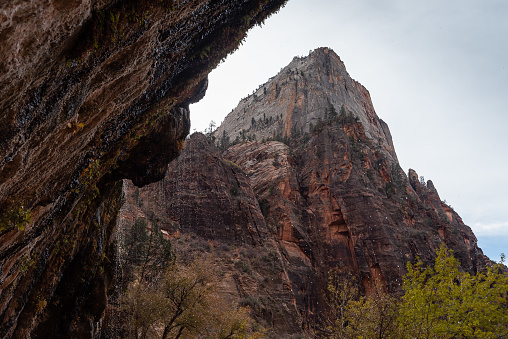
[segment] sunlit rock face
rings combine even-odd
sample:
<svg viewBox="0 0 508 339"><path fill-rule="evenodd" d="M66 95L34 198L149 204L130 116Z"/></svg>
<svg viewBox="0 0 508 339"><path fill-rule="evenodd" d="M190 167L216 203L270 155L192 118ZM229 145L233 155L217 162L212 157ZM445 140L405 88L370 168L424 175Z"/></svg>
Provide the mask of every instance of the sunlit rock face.
<svg viewBox="0 0 508 339"><path fill-rule="evenodd" d="M323 294L330 269L349 271L358 277L363 293L371 294L381 290L399 294L407 262L419 257L428 264L443 241L452 249L465 270L472 272L485 267L488 260L479 248L471 230L449 206L442 202L432 182L423 183L412 169L407 177L399 166L388 128L376 115L367 90L350 78L338 56L329 49L321 47L305 58L296 58L277 75L240 103L226 119L213 136L194 135L190 137L180 158L171 163L165 181L140 189L143 208L136 205L136 216L141 218L153 212L173 239L177 253L187 256L207 254L217 258L218 267L228 267L224 280L224 293L241 302L250 301L257 319L281 338L304 332L323 310ZM223 147L220 153L212 144L212 140ZM214 246L200 246L201 240Z"/></svg>
<svg viewBox="0 0 508 339"><path fill-rule="evenodd" d="M208 72L241 42L248 28L261 22L283 4L282 0L214 1L197 0L127 1L102 0L54 1L37 0L33 1L3 1L0 5L0 216L0 337L59 337L66 338L89 337L98 333L108 294L113 288L115 226L121 195L119 179L128 178L140 186L163 179L168 163L180 153L189 130L189 104L200 99L206 90Z"/></svg>

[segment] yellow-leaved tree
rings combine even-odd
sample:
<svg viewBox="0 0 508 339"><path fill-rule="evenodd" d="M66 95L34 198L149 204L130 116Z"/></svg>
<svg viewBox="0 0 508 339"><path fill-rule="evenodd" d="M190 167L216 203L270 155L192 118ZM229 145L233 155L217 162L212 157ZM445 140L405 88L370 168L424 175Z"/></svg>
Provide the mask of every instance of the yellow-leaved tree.
<svg viewBox="0 0 508 339"><path fill-rule="evenodd" d="M336 271L332 271L329 277L327 299L329 308L329 312L328 316L321 319L321 328L318 328L318 336L333 339L362 338L397 338L397 317L398 311L396 298L380 291L375 294L368 297L361 296L359 292L359 278L350 272Z"/></svg>
<svg viewBox="0 0 508 339"><path fill-rule="evenodd" d="M380 293L367 297L359 295L358 290L359 285L352 275L334 273L330 277L327 291L329 312L317 327L321 337L353 339L386 338L403 339L508 338L508 280L502 264L497 264L474 275L463 271L458 260L453 256L453 252L443 244L436 252L437 256L434 265L426 267L418 258L416 264L408 263L407 268L408 272L403 279L403 295L398 298Z"/></svg>
<svg viewBox="0 0 508 339"><path fill-rule="evenodd" d="M407 267L408 271L403 283L404 294L399 307L399 325L404 338L508 338L508 306L507 302L508 280L500 265L488 267L486 271L472 275L460 269L460 264L457 259L453 257L453 252L443 245L437 251L437 256L434 266L425 268L419 259L415 264L409 263Z"/></svg>
<svg viewBox="0 0 508 339"><path fill-rule="evenodd" d="M130 338L213 338L220 339L257 337L251 330L252 321L247 308L236 308L221 297L217 292L217 278L209 261L198 260L187 266L180 264L172 263L166 269L163 276L156 282L148 283L142 280L131 284L124 295L123 306L129 317Z"/></svg>

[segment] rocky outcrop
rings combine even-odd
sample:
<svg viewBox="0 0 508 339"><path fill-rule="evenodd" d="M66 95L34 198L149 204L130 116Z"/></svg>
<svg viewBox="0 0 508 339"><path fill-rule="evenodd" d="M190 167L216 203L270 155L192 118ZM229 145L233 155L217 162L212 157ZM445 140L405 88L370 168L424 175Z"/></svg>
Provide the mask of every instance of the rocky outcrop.
<svg viewBox="0 0 508 339"><path fill-rule="evenodd" d="M180 1L165 0L161 1L5 1L0 6L0 108L1 115L0 138L0 337L65 337L90 337L100 330L100 322L109 290L115 284L108 273L114 263L115 220L121 198L118 179L129 178L138 186L163 179L168 162L180 153L189 128L188 104L201 98L207 86L206 74L241 42L248 28L261 22L283 4L283 0L213 1L198 0Z"/></svg>
<svg viewBox="0 0 508 339"><path fill-rule="evenodd" d="M234 279L225 281L224 291L241 303L249 302L258 320L274 331L276 337L285 337L307 331L308 327L324 309L323 293L330 270L351 272L359 279L363 293L370 294L381 291L399 294L407 262L419 257L426 263L430 263L442 241L452 249L466 271L474 272L484 268L489 262L477 245L475 236L452 209L441 200L431 181L425 182L412 170L406 175L399 166L388 128L376 115L366 89L350 78L338 56L329 49L321 47L305 58L298 58L239 105L224 121L214 135L205 136L196 134L190 138L180 158L171 164L165 181L140 190L145 212L139 215L153 214L162 221L178 251L186 257L194 255L188 250L201 240L218 245L207 250L222 263L244 263L227 268ZM218 251L225 244L234 245L238 252ZM268 281L279 281L279 286L260 281L259 276L269 276ZM212 139L223 149L221 154L211 143ZM266 260L259 260L260 253L266 253ZM277 269L266 275L271 266Z"/></svg>
<svg viewBox="0 0 508 339"><path fill-rule="evenodd" d="M317 262L329 262L328 267L342 266L360 274L366 292L382 287L393 293L398 291L407 260L413 260L416 255L430 262L439 243L445 241L455 252L465 269L473 272L485 265L486 259L478 248L473 233L451 209L440 200L432 182L420 183L417 174L411 170L408 178L400 169L388 127L375 113L368 91L357 82L351 79L339 57L328 48L319 48L305 58L296 58L276 76L260 86L257 92L240 102L239 106L228 115L216 133L220 144L224 135L236 136L240 128L243 134L284 141L290 146L283 150L275 150L270 143L243 143L229 147L223 156L241 165L252 180L254 191L260 199L268 199L271 211L280 211L271 217L276 220L279 239L296 243L304 254L310 251ZM284 175L265 175L259 168L269 171L266 162L256 161L258 154L268 148L283 159ZM260 95L264 88L277 88L276 95ZM247 129L240 122L258 121ZM268 113L280 119L266 119ZM267 194L266 185L271 185L271 194Z"/></svg>
<svg viewBox="0 0 508 339"><path fill-rule="evenodd" d="M215 146L202 134L194 134L187 142L185 150L180 157L169 165L165 180L140 190L142 202L152 209L157 206L154 212L161 211L164 218L159 220L160 226L172 234L192 232L198 236L208 239L214 239L232 243L246 244L254 246L259 245L262 239L266 239L268 231L262 214L258 206L258 202L251 187L249 178L245 175L239 166L230 161L223 159Z"/></svg>

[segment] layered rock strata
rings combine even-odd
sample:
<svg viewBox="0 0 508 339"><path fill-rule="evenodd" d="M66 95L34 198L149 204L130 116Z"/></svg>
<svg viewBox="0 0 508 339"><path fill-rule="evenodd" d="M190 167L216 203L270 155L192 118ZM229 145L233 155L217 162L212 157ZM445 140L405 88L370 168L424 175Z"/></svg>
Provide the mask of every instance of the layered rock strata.
<svg viewBox="0 0 508 339"><path fill-rule="evenodd" d="M353 112L361 124L364 135L374 142L396 161L396 156L388 127L376 114L368 91L359 83L350 77L343 63L338 55L328 48L316 49L309 57L296 57L276 75L263 84L252 94L241 100L236 108L228 114L215 133L218 138L227 137L230 142L243 141L246 137L260 141L271 138L296 136L303 133L309 133L318 123L324 119L327 112L333 108L338 113L343 106L346 112Z"/></svg>
<svg viewBox="0 0 508 339"><path fill-rule="evenodd" d="M185 148L180 157L170 164L166 178L161 182L138 189L127 180L124 184L126 202L122 208L121 214L122 227L128 231L137 219L145 219L150 224L155 219L160 228L166 232L170 238L178 260L183 262L197 258L210 257L216 265L216 270L221 274L221 292L223 297L252 309L263 316L259 321L267 328L274 328L279 335L289 336L301 332L303 318L296 306L291 280L284 268L283 254L276 239L275 230L268 227L249 178L238 165L222 157L218 149L202 134L194 134L187 140Z"/></svg>

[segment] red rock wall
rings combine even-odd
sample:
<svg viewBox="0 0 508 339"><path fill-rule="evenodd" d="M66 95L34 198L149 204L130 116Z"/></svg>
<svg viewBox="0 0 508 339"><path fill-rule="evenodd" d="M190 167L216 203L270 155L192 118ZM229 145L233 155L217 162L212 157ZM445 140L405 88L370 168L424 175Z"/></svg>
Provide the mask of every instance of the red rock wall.
<svg viewBox="0 0 508 339"><path fill-rule="evenodd" d="M485 267L488 261L479 248L471 230L450 207L442 202L431 181L421 184L415 171L410 170L408 177L399 166L388 127L376 115L367 90L350 78L338 56L329 49L318 49L305 59L296 59L254 94L241 102L215 134L220 144L224 132L228 135L237 135L242 121L258 121L247 133L255 133L258 139L271 135L285 141L237 142L220 152L203 135L195 134L188 141L181 157L172 163L163 184L157 184L141 190L149 203L145 208L156 213L174 239L175 247L187 248L199 239L235 245L238 251L226 254L212 250L208 251L221 264L243 260L244 265L231 267L232 280L224 285L230 296L238 301L255 300L253 312L262 324L273 330L275 336L281 337L304 332L325 308L324 296L329 270L349 271L359 279L362 292L368 295L381 291L399 294L406 265L418 256L426 263L430 263L442 241L452 249L466 271L474 272ZM349 115L330 119L325 118L331 102L339 113L342 103ZM307 122L302 132L287 135L288 128L294 131L303 120ZM260 260L255 254L273 253L273 259ZM312 118L322 122L310 130ZM266 273L268 278L272 285L258 278ZM159 208L162 191L166 202ZM309 92L324 94L319 97ZM238 255L242 251L251 255ZM263 114L273 119L261 118Z"/></svg>

